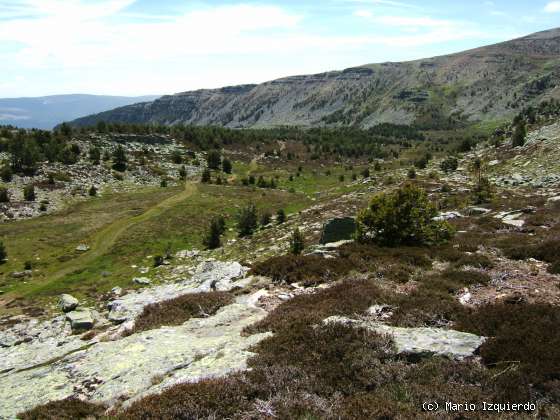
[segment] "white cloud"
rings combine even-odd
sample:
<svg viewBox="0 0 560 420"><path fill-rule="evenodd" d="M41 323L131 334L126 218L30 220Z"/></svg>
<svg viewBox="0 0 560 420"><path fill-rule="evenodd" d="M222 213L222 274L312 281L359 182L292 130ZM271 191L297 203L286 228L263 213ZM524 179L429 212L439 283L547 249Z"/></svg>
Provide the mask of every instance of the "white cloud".
<svg viewBox="0 0 560 420"><path fill-rule="evenodd" d="M555 13L560 12L560 1L554 1L550 2L545 6L544 11L548 13Z"/></svg>

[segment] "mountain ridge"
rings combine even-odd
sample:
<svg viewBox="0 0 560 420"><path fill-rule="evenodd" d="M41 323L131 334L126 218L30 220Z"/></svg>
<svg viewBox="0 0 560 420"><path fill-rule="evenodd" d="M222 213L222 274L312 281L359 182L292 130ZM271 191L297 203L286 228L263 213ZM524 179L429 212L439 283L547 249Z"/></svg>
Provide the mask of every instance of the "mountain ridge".
<svg viewBox="0 0 560 420"><path fill-rule="evenodd" d="M560 98L560 29L556 28L508 41L452 54L410 61L377 63L309 75L290 76L262 83L223 87L216 89L201 89L164 96L154 101L126 106L75 120L73 124L77 126L92 125L100 121L124 123L219 125L236 128L290 125L307 126L336 126L353 125L365 128L384 122L416 125L427 128L445 128L484 121L510 118L525 106L535 104L549 97Z"/></svg>

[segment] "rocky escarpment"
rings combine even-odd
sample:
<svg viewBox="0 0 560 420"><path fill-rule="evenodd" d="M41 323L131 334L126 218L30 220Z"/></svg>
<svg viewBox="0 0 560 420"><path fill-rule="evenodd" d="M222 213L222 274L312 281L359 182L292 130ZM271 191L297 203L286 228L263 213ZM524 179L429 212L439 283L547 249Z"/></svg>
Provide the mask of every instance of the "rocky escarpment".
<svg viewBox="0 0 560 420"><path fill-rule="evenodd" d="M77 126L92 125L100 121L126 123L221 125L229 127L266 127L282 125L314 126L319 125L356 125L367 127L384 122L412 124L428 127L447 127L453 124L510 117L524 107L550 97L560 97L560 68L558 62L560 51L560 30L555 29L507 42L451 55L403 63L383 63L312 75L283 78L258 85L245 85L212 90L200 90L163 97L155 101L132 105L75 120L73 124Z"/></svg>

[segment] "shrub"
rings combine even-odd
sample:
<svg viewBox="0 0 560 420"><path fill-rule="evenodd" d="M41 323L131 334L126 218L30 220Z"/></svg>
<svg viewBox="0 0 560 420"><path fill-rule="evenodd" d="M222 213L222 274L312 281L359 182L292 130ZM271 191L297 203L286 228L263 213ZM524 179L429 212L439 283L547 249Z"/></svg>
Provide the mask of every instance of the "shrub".
<svg viewBox="0 0 560 420"><path fill-rule="evenodd" d="M407 176L410 179L415 179L417 175L415 170L414 168L410 168L408 171Z"/></svg>
<svg viewBox="0 0 560 420"><path fill-rule="evenodd" d="M222 168L223 172L227 174L231 174L232 170L232 164L230 160L226 158L224 158L222 164Z"/></svg>
<svg viewBox="0 0 560 420"><path fill-rule="evenodd" d="M257 227L257 212L255 204L250 203L239 212L237 216L237 228L239 237L244 237L252 235L254 231Z"/></svg>
<svg viewBox="0 0 560 420"><path fill-rule="evenodd" d="M304 240L304 238L301 232L297 227L292 233L292 235L290 241L290 252L294 255L298 255L302 253L305 247Z"/></svg>
<svg viewBox="0 0 560 420"><path fill-rule="evenodd" d="M162 178L160 182L160 187L165 188L168 186L168 183L166 178Z"/></svg>
<svg viewBox="0 0 560 420"><path fill-rule="evenodd" d="M126 153L122 145L118 145L113 154L113 164L112 168L118 172L122 172L126 171L128 159L127 158Z"/></svg>
<svg viewBox="0 0 560 420"><path fill-rule="evenodd" d="M180 152L176 150L177 151L173 151L171 155L171 161L175 164L180 164L183 162L183 158Z"/></svg>
<svg viewBox="0 0 560 420"><path fill-rule="evenodd" d="M485 177L480 177L473 191L472 195L473 203L478 205L490 202L493 195L493 187L489 180Z"/></svg>
<svg viewBox="0 0 560 420"><path fill-rule="evenodd" d="M210 183L211 181L211 173L209 169L205 169L202 174L201 178L201 182L204 183Z"/></svg>
<svg viewBox="0 0 560 420"><path fill-rule="evenodd" d="M24 270L31 270L32 268L32 262L30 261L25 261L24 266Z"/></svg>
<svg viewBox="0 0 560 420"><path fill-rule="evenodd" d="M210 151L207 156L207 167L210 169L217 170L220 168L221 160L221 155L219 151L213 150L215 151Z"/></svg>
<svg viewBox="0 0 560 420"><path fill-rule="evenodd" d="M188 294L172 299L148 305L144 308L142 312L136 320L133 332L135 333L157 328L163 326L181 325L189 319L195 317L200 317L213 315L222 307L232 302L232 296L225 292L219 292L213 291L204 293Z"/></svg>
<svg viewBox="0 0 560 420"><path fill-rule="evenodd" d="M521 120L515 125L512 137L512 143L513 147L523 146L525 144L525 140L527 133L525 122Z"/></svg>
<svg viewBox="0 0 560 420"><path fill-rule="evenodd" d="M185 166L183 165L179 170L179 177L181 180L185 180L187 176L187 171Z"/></svg>
<svg viewBox="0 0 560 420"><path fill-rule="evenodd" d="M270 212L266 211L262 213L260 219L260 224L263 228L264 227L270 224L272 219L272 216Z"/></svg>
<svg viewBox="0 0 560 420"><path fill-rule="evenodd" d="M208 249L215 249L221 247L221 236L224 232L225 226L225 222L222 217L212 219L209 225L206 233L203 239L203 245Z"/></svg>
<svg viewBox="0 0 560 420"><path fill-rule="evenodd" d="M369 178L370 176L370 172L369 168L366 168L362 170L361 174L363 178Z"/></svg>
<svg viewBox="0 0 560 420"><path fill-rule="evenodd" d="M276 213L276 221L278 224L282 224L285 223L286 219L286 214L284 210L283 209L279 209Z"/></svg>
<svg viewBox="0 0 560 420"><path fill-rule="evenodd" d="M8 203L10 200L8 189L4 187L0 187L0 203Z"/></svg>
<svg viewBox="0 0 560 420"><path fill-rule="evenodd" d="M95 186L93 184L89 190L89 196L94 197L97 195L97 190Z"/></svg>
<svg viewBox="0 0 560 420"><path fill-rule="evenodd" d="M43 405L34 408L23 413L18 414L18 418L24 420L64 420L89 419L95 420L103 418L106 408L102 405L84 401L71 397L66 399L58 401L53 401Z"/></svg>
<svg viewBox="0 0 560 420"><path fill-rule="evenodd" d="M286 283L303 282L304 286L308 286L336 280L340 275L348 273L353 267L347 259L327 259L317 256L286 255L271 258L262 262L258 262L253 265L251 272L254 274L270 277L276 283Z"/></svg>
<svg viewBox="0 0 560 420"><path fill-rule="evenodd" d="M527 244L516 241L513 245L504 241L500 244L500 248L504 251L505 255L509 258L517 260L522 260L532 258L546 262L550 264L548 271L554 274L558 274L560 270L560 254L558 251L560 248L560 237L553 237L536 244Z"/></svg>
<svg viewBox="0 0 560 420"><path fill-rule="evenodd" d="M11 167L8 165L4 165L0 170L0 178L5 182L11 182L13 178L13 173Z"/></svg>
<svg viewBox="0 0 560 420"><path fill-rule="evenodd" d="M0 241L0 264L4 263L7 258L7 252L4 244L3 241Z"/></svg>
<svg viewBox="0 0 560 420"><path fill-rule="evenodd" d="M154 267L158 267L164 264L164 260L163 256L159 255L156 255L154 258L154 264L153 262Z"/></svg>
<svg viewBox="0 0 560 420"><path fill-rule="evenodd" d="M541 385L547 381L560 380L560 332L558 328L560 321L560 308L547 304L531 304L517 305L499 304L483 306L461 319L457 327L462 330L489 337L480 349L480 353L485 363L489 366L503 370L512 364L518 364L522 374L527 376L529 380Z"/></svg>
<svg viewBox="0 0 560 420"><path fill-rule="evenodd" d="M442 171L446 173L453 172L458 169L458 160L454 157L449 157L441 162L440 167Z"/></svg>
<svg viewBox="0 0 560 420"><path fill-rule="evenodd" d="M34 185L30 184L26 186L25 186L23 190L24 200L29 201L34 201L36 197L35 192Z"/></svg>
<svg viewBox="0 0 560 420"><path fill-rule="evenodd" d="M160 394L148 396L131 404L123 413L114 416L118 419L171 420L176 419L219 419L234 418L235 414L249 409L251 405L247 397L251 390L248 383L237 375L224 378L207 379L196 383L184 383L165 390Z"/></svg>
<svg viewBox="0 0 560 420"><path fill-rule="evenodd" d="M407 185L393 193L382 193L373 197L368 208L361 211L357 218L357 237L362 242L373 242L386 246L431 244L444 241L452 237L453 229L446 221L433 221L438 213L433 203L429 200L425 191L413 185Z"/></svg>

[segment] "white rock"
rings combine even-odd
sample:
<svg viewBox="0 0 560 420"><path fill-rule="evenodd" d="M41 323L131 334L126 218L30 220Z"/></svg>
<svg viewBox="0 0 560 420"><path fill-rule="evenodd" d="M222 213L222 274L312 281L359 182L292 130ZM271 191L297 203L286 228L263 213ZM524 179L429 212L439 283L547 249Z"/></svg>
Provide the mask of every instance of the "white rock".
<svg viewBox="0 0 560 420"><path fill-rule="evenodd" d="M147 285L151 284L151 280L149 278L143 277L136 277L132 279L133 283L141 285Z"/></svg>
<svg viewBox="0 0 560 420"><path fill-rule="evenodd" d="M59 303L58 304L62 311L65 312L69 312L75 309L79 304L79 303L78 299L77 299L71 295L67 294L62 294L59 299Z"/></svg>

